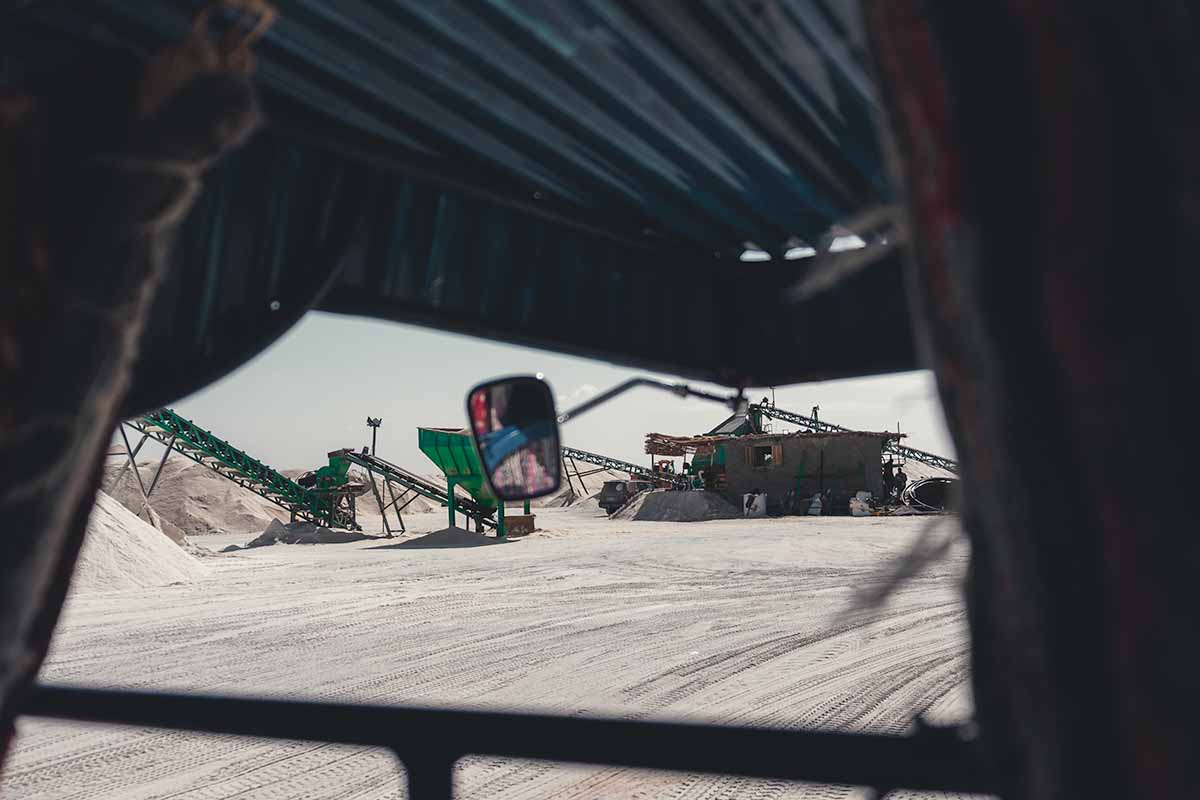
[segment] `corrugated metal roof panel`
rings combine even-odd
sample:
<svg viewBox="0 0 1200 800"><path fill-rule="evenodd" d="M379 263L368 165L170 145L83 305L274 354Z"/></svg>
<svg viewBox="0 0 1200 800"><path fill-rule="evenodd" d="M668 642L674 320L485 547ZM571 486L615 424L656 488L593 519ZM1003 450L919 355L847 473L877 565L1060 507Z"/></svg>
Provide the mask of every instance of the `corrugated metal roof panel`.
<svg viewBox="0 0 1200 800"><path fill-rule="evenodd" d="M599 213L623 206L645 213L668 233L721 249L750 240L780 255L789 236L814 241L833 224L888 195L873 119L875 104L860 42L847 24L846 3L793 0L755 3L707 2L638 4L596 0L566 3L543 1L416 0L278 0L278 20L258 46L260 79L264 88L336 123L325 137L337 147L339 131L375 135L400 150L479 159L564 202ZM183 36L201 3L104 0L85 12L119 39L149 47Z"/></svg>
<svg viewBox="0 0 1200 800"><path fill-rule="evenodd" d="M170 277L154 312L154 335L139 372L134 403L157 406L223 373L277 336L308 307L414 322L733 384L767 385L913 367L905 304L895 258L801 305L787 301L786 290L810 269L809 261L781 257L798 239L814 244L836 223L890 199L873 120L876 109L861 33L851 0L662 0L655 2L516 0L276 0L280 19L257 46L258 78L273 127L213 174L179 241ZM6 18L123 51L150 52L183 36L202 3L195 0L102 0L87 4L32 3ZM754 265L737 260L749 240L776 258Z"/></svg>

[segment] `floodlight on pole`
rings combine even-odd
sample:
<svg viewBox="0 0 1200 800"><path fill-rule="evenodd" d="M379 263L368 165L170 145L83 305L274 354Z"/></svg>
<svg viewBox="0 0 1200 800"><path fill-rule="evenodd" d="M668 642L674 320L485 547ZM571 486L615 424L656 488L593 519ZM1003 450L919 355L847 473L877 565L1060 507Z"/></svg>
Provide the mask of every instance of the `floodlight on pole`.
<svg viewBox="0 0 1200 800"><path fill-rule="evenodd" d="M372 437L371 452L372 456L376 455L376 437L378 429L382 423L382 418L373 418L369 416L366 419L366 424L372 429Z"/></svg>

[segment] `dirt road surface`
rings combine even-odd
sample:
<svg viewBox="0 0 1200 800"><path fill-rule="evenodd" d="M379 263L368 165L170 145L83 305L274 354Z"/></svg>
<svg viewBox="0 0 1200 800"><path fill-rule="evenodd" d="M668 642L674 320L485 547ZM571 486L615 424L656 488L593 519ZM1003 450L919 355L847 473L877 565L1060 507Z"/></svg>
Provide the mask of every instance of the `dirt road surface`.
<svg viewBox="0 0 1200 800"><path fill-rule="evenodd" d="M942 721L969 717L965 619L959 591L967 553L962 546L905 585L878 615L868 619L844 615L854 591L870 584L917 536L928 519L796 518L690 524L616 521L576 509L539 510L541 532L522 540L482 547L421 548L374 541L333 545L283 545L208 557L206 578L190 585L73 595L42 677L48 682L380 703L405 703L769 726L902 732L917 713ZM11 800L97 798L190 800L402 797L402 768L385 752L370 749L23 720L0 795ZM830 798L863 796L853 789L472 757L458 764L456 796L470 798ZM414 517L410 538L446 526L443 514ZM213 550L247 536L200 539Z"/></svg>

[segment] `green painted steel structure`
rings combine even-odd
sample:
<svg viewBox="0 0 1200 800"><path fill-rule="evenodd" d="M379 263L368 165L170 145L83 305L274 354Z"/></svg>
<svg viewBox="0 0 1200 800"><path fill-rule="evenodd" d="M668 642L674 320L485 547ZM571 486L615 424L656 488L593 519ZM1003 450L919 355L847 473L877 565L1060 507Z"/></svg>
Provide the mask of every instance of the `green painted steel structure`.
<svg viewBox="0 0 1200 800"><path fill-rule="evenodd" d="M448 508L451 504L450 488L448 480L448 492L430 481L380 457L351 450L344 450L331 455L331 459L335 456L365 469L372 481L377 474L384 480L398 484L403 490L428 499ZM493 527L498 527L498 521L492 518L496 511L494 497L490 504L481 500L465 500L457 496L453 501L455 508L462 511L477 522L477 526L487 525Z"/></svg>
<svg viewBox="0 0 1200 800"><path fill-rule="evenodd" d="M447 480L447 493L451 501L448 505L450 527L455 526L454 486L463 486L481 507L495 509L497 533L499 538L505 538L504 517L504 506L491 491L471 434L467 429L418 428L418 448L443 471Z"/></svg>
<svg viewBox="0 0 1200 800"><path fill-rule="evenodd" d="M309 489L301 486L295 481L170 409L162 408L129 420L125 424L173 450L289 511L293 518L334 527L352 527L353 516L337 506L334 494L327 490L334 486ZM337 472L341 465L332 465L330 469Z"/></svg>
<svg viewBox="0 0 1200 800"><path fill-rule="evenodd" d="M336 502L350 481L349 468L355 465L448 508L452 527L456 512L462 512L478 524L495 528L500 538L504 537L503 509L489 488L469 431L447 429L418 429L420 449L447 475L446 489L380 458L348 449L328 453L328 463L313 472L314 486L304 486L169 408L162 408L128 420L125 425L287 510L295 518L333 527L353 527L355 523L351 497L347 508ZM455 486L462 486L472 496L470 501L454 495Z"/></svg>
<svg viewBox="0 0 1200 800"><path fill-rule="evenodd" d="M495 507L497 501L489 487L470 432L464 429L418 428L418 445L421 451L442 470L448 480L462 486L482 505Z"/></svg>
<svg viewBox="0 0 1200 800"><path fill-rule="evenodd" d="M466 429L418 428L418 448L443 471L448 482L445 489L378 457L348 449L328 453L328 464L315 471L313 488L305 487L172 410L163 408L126 421L126 425L289 511L292 517L334 527L354 527L353 510L337 506L337 492L349 482L349 467L354 464L448 508L450 526L456 525L456 513L460 511L479 524L494 527L499 537L504 538L504 508L491 491L471 435ZM570 448L561 448L565 456L628 472L635 477L683 482L684 476L667 476L633 464ZM455 486L461 486L472 496L470 502L454 495ZM529 504L524 503L524 513L529 514Z"/></svg>

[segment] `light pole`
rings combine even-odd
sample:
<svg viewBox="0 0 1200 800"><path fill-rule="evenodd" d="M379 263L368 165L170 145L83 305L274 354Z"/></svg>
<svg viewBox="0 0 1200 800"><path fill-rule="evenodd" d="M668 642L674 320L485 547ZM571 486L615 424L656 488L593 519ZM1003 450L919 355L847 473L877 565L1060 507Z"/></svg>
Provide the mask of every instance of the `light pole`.
<svg viewBox="0 0 1200 800"><path fill-rule="evenodd" d="M371 456L376 455L376 438L378 429L382 423L382 418L373 418L369 416L366 419L366 423L372 430Z"/></svg>

